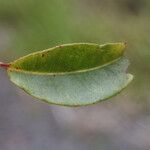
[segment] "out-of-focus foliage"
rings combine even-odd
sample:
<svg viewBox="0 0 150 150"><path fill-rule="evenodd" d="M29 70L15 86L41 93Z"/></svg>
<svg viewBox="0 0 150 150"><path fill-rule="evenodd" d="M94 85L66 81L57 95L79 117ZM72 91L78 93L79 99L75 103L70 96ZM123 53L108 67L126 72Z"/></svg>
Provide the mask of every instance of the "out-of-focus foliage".
<svg viewBox="0 0 150 150"><path fill-rule="evenodd" d="M34 51L45 49L60 44L75 42L89 42L100 43L125 41L128 45L126 55L130 56L131 63L130 72L136 76L132 85L127 90L124 96L124 98L118 97L119 100L109 102L109 104L105 103L100 106L78 110L54 108L54 116L61 128L71 129L68 139L63 136L67 134L59 128L56 128L59 130L51 130L54 132L53 137L57 136L67 140L67 144L72 142L71 139L75 140L73 148L70 145L69 149L94 149L129 149L133 150L150 149L150 134L149 136L150 122L149 118L150 112L150 96L149 92L150 74L150 37L150 1L148 0L42 0L0 0L0 57L1 61L9 61ZM19 129L19 133L15 131L21 126L25 134L26 132L32 134L29 139L34 143L34 140L41 145L43 141L47 141L43 144L46 148L46 143L52 145L59 139L51 139L51 143L47 139L40 141L42 139L35 139L41 136L44 139L48 133L46 129L50 129L49 122L44 124L41 123L44 117L39 117L39 115L43 116L39 111L39 105L40 105L41 112L45 112L47 107L39 104L31 103L27 100L26 96L21 93L20 99L12 95L16 92L12 92L13 88L9 87L3 78L0 81L4 89L0 88L1 106L2 106L0 114L5 114L5 117L0 115L1 122L5 121L9 125L14 123L16 125L16 129L10 138L4 136L6 131L11 127L3 124L4 130L2 137L9 142L8 145L15 146L7 139L14 139L15 136L25 138ZM22 120L21 111L28 112L34 111L34 117L28 118L26 112ZM79 139L78 135L73 137L73 131L75 135L77 130L80 135L83 130L85 131ZM94 148L90 147L92 139L98 139L97 143L93 143ZM88 137L86 143L85 141L84 146L79 142ZM28 123L30 123L31 132L26 128ZM89 131L95 134L89 137L87 135ZM41 130L40 122L45 128L45 131ZM44 148L34 146L30 149ZM22 143L22 145L33 145L28 143ZM59 145L63 145L63 141L59 141ZM25 141L25 139L18 138L17 140ZM47 116L50 116L50 112L46 112ZM13 93L13 94L8 94L6 90ZM44 123L48 120L45 116ZM15 121L9 121L14 117ZM37 137L37 128L39 133ZM57 144L54 146L58 149ZM17 126L14 122L18 122ZM61 149L66 148L61 146ZM12 110L8 112L5 110ZM10 118L8 119L1 119L3 118ZM34 124L32 128L31 123ZM21 107L23 102L23 108ZM32 104L29 106L28 103ZM22 142L14 142L18 143Z"/></svg>
<svg viewBox="0 0 150 150"><path fill-rule="evenodd" d="M71 33L69 29L69 17L71 17L70 12L69 2L70 1L66 0L65 6L63 1L55 0L50 0L52 1L47 0L43 1L39 0L33 1L35 0L19 0L5 1L1 0L0 3L0 17L2 22L6 23L11 26L15 30L13 34L12 45L11 44L12 50L16 51L20 53L28 53L32 51L40 50L44 48L44 49L49 47L53 44L64 43L70 39L70 35Z"/></svg>

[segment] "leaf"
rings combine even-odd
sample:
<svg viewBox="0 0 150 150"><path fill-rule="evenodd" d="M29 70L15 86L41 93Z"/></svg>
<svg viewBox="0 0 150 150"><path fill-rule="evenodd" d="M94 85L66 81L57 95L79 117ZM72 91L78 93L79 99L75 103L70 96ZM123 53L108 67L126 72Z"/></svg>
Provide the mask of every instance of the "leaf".
<svg viewBox="0 0 150 150"><path fill-rule="evenodd" d="M77 44L68 44L56 47L46 50L30 54L15 61L11 63L10 67L8 69L8 73L12 82L13 82L21 88L31 95L40 99L48 103L53 104L72 106L76 106L87 105L95 103L109 98L116 94L126 87L130 82L132 80L133 76L125 72L128 66L128 60L123 57L123 52L125 47L125 43L111 43L103 45L84 43L79 43Z"/></svg>

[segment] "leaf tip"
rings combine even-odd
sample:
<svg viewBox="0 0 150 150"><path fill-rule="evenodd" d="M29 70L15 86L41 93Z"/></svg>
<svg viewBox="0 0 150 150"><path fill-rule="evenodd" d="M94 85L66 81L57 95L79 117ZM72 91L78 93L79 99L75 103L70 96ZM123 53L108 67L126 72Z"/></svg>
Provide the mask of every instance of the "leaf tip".
<svg viewBox="0 0 150 150"><path fill-rule="evenodd" d="M134 76L133 75L128 73L127 75L128 81L128 85L131 81L132 83L132 81L134 78Z"/></svg>
<svg viewBox="0 0 150 150"><path fill-rule="evenodd" d="M124 45L126 49L127 46L127 42L125 40Z"/></svg>
<svg viewBox="0 0 150 150"><path fill-rule="evenodd" d="M108 51L110 52L108 53L113 53L114 55L119 57L122 56L123 56L124 51L127 45L127 43L125 42L119 42L117 43L108 43L100 46L101 48L102 49Z"/></svg>

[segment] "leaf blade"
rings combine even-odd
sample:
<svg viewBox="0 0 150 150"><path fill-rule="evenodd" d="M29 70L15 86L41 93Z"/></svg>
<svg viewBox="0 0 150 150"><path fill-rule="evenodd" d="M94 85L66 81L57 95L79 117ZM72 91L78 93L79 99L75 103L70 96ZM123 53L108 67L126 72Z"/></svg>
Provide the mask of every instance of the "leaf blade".
<svg viewBox="0 0 150 150"><path fill-rule="evenodd" d="M122 58L125 46L125 44L123 43L111 43L102 45L87 43L77 43L73 44L68 44L60 46L55 47L50 49L34 53L21 58L11 63L9 70L13 70L21 72L28 72L34 74L57 74L78 72L82 72L99 68L110 64L118 60L121 56Z"/></svg>
<svg viewBox="0 0 150 150"><path fill-rule="evenodd" d="M128 85L131 81L133 77L133 76L125 73L126 70L129 64L127 59L122 58L121 59L114 63L102 68L95 70L87 72L75 74L52 76L46 75L47 76L39 75L34 75L24 74L13 71L14 72L8 71L11 81L15 83L17 85L22 88L28 93L33 96L47 102L47 103L60 105L73 106L80 106L92 104L109 98L118 93Z"/></svg>

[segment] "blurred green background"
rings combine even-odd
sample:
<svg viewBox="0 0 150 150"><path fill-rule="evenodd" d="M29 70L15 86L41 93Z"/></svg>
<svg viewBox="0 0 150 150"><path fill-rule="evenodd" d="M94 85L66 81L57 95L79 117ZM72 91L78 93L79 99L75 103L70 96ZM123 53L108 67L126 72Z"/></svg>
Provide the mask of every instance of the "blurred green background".
<svg viewBox="0 0 150 150"><path fill-rule="evenodd" d="M0 149L5 150L49 150L77 150L150 150L150 95L149 91L150 87L150 22L150 0L42 0L0 0L0 61L9 62L19 57L32 52L52 47L60 44L76 42L89 42L103 44L109 42L127 42L126 56L130 59L131 63L129 70L135 77L133 82L120 94L112 99L99 104L86 107L76 108L72 108L56 106L51 106L41 102L29 96L10 82L4 70L0 70Z"/></svg>

